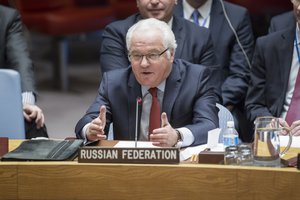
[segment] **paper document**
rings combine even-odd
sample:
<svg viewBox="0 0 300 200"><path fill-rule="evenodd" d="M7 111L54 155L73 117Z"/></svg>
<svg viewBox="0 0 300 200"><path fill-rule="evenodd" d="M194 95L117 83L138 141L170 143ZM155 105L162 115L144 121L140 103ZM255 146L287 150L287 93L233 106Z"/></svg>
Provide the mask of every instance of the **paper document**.
<svg viewBox="0 0 300 200"><path fill-rule="evenodd" d="M293 136L292 138L292 142L291 147L298 148L300 148L300 137L298 136ZM283 147L287 146L289 140L289 136L280 136L280 146Z"/></svg>
<svg viewBox="0 0 300 200"><path fill-rule="evenodd" d="M211 148L211 149L215 147L217 147L219 141L219 137L221 130L220 128L218 128L208 131L207 147L207 148Z"/></svg>
<svg viewBox="0 0 300 200"><path fill-rule="evenodd" d="M120 141L113 147L122 148L134 148L135 146L135 141ZM158 147L153 145L152 142L146 141L138 141L137 143L137 147L142 148L158 148Z"/></svg>

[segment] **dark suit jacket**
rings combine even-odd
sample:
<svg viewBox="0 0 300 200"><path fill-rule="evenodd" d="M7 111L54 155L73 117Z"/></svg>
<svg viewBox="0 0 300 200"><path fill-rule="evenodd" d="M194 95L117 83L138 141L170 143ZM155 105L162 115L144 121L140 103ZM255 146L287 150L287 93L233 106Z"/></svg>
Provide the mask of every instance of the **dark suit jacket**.
<svg viewBox="0 0 300 200"><path fill-rule="evenodd" d="M269 30L270 33L273 32L280 30L282 30L288 28L296 28L296 19L294 15L293 11L289 11L289 12L284 13L276 16L271 19Z"/></svg>
<svg viewBox="0 0 300 200"><path fill-rule="evenodd" d="M189 63L179 59L174 62L172 70L166 81L165 93L162 108L162 112L166 112L170 123L174 128L185 127L191 130L195 138L193 145L203 144L207 142L207 132L212 129L218 127L218 111L216 107L216 97L211 87L207 83L210 76L210 70L203 66ZM94 102L87 111L84 117L80 119L76 126L75 130L77 137L81 138L80 132L85 125L90 122L99 115L99 109L101 105L106 105L107 109L107 124L106 128L108 128L109 123L113 122L114 135L114 139L119 140L134 140L135 128L135 116L136 98L142 96L141 91L141 87L137 81L130 67L126 69L116 70L104 73L98 92L98 94Z"/></svg>
<svg viewBox="0 0 300 200"><path fill-rule="evenodd" d="M295 32L295 28L290 28L275 32L257 39L255 51L253 58L251 73L251 79L247 96L246 107L249 120L254 121L257 116L272 116L279 117L282 111L283 106L287 90L292 59L293 53L293 46Z"/></svg>
<svg viewBox="0 0 300 200"><path fill-rule="evenodd" d="M178 45L176 50L175 57L186 60L193 63L200 64L208 66L216 66L216 59L214 53L213 45L209 31L205 28L200 29L192 23L177 17L174 17L173 20L172 28ZM110 24L106 27L103 33L102 38L103 38L101 47L100 56L100 61L102 73L109 71L113 69L123 68L127 68L130 64L128 58L128 54L126 46L126 35L129 28L141 19L140 14L136 14L131 16L124 20L117 21Z"/></svg>
<svg viewBox="0 0 300 200"><path fill-rule="evenodd" d="M214 45L216 55L225 75L222 86L222 94L223 104L226 105L230 104L235 105L244 102L248 86L250 69L247 63L244 55L236 40L236 39L225 18L223 10L219 0L213 0L210 16L210 20L209 29L211 33ZM224 2L228 17L232 24L246 53L251 61L254 47L254 40L249 13L245 8L226 2ZM174 15L179 16L183 18L183 11L182 0L179 0L177 5L174 11ZM197 38L201 41L201 36Z"/></svg>
<svg viewBox="0 0 300 200"><path fill-rule="evenodd" d="M22 26L21 19L20 21L20 16L16 10L11 8L0 5L0 68L7 68L16 70L20 73L21 79L22 91L30 91L34 92L33 66L29 56L28 48L27 47L26 40L23 35Z"/></svg>

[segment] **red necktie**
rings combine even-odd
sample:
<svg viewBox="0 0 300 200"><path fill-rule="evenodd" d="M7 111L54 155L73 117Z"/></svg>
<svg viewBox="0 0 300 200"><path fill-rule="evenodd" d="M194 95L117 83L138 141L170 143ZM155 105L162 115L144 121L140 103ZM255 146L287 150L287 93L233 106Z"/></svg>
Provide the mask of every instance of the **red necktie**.
<svg viewBox="0 0 300 200"><path fill-rule="evenodd" d="M154 88L150 88L149 91L152 96L152 102L150 111L149 124L149 135L151 134L153 130L160 127L160 106L159 101L157 95L157 89L156 87Z"/></svg>
<svg viewBox="0 0 300 200"><path fill-rule="evenodd" d="M299 120L300 120L300 71L299 69L295 85L293 94L289 108L286 116L286 120L289 125L291 125L294 121Z"/></svg>

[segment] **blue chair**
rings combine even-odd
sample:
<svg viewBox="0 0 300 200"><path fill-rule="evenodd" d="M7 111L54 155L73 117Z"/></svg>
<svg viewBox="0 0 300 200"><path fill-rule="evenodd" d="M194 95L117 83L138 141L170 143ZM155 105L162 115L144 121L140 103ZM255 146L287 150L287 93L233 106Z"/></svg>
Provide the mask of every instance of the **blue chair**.
<svg viewBox="0 0 300 200"><path fill-rule="evenodd" d="M0 137L7 137L10 139L25 139L25 131L24 124L23 109L22 102L21 87L20 76L18 72L13 70L7 69L0 69L0 92L1 96L0 101Z"/></svg>
<svg viewBox="0 0 300 200"><path fill-rule="evenodd" d="M222 105L217 103L216 105L219 109L218 115L219 119L219 128L221 128L221 130L219 138L219 142L222 143L223 138L223 134L227 127L227 121L234 121L234 119L231 112L225 107Z"/></svg>

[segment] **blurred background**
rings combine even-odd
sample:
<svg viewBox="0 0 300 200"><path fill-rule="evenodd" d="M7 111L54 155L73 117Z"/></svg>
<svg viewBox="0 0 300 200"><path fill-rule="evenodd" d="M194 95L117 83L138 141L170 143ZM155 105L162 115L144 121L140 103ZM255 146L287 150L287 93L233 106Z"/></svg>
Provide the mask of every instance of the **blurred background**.
<svg viewBox="0 0 300 200"><path fill-rule="evenodd" d="M30 49L31 56L35 66L36 85L38 90L38 100L37 104L43 109L49 134L51 138L62 138L74 136L74 128L77 122L83 115L88 107L94 99L100 82L101 74L99 60L99 50L101 43L101 37L102 29L108 24L116 20L124 19L137 11L136 4L136 0L0 0L0 4L11 6L17 8L20 12L22 20L26 27L25 33ZM228 0L228 1L245 7L249 10L252 21L254 33L256 37L267 34L268 28L271 17L293 9L290 0Z"/></svg>

